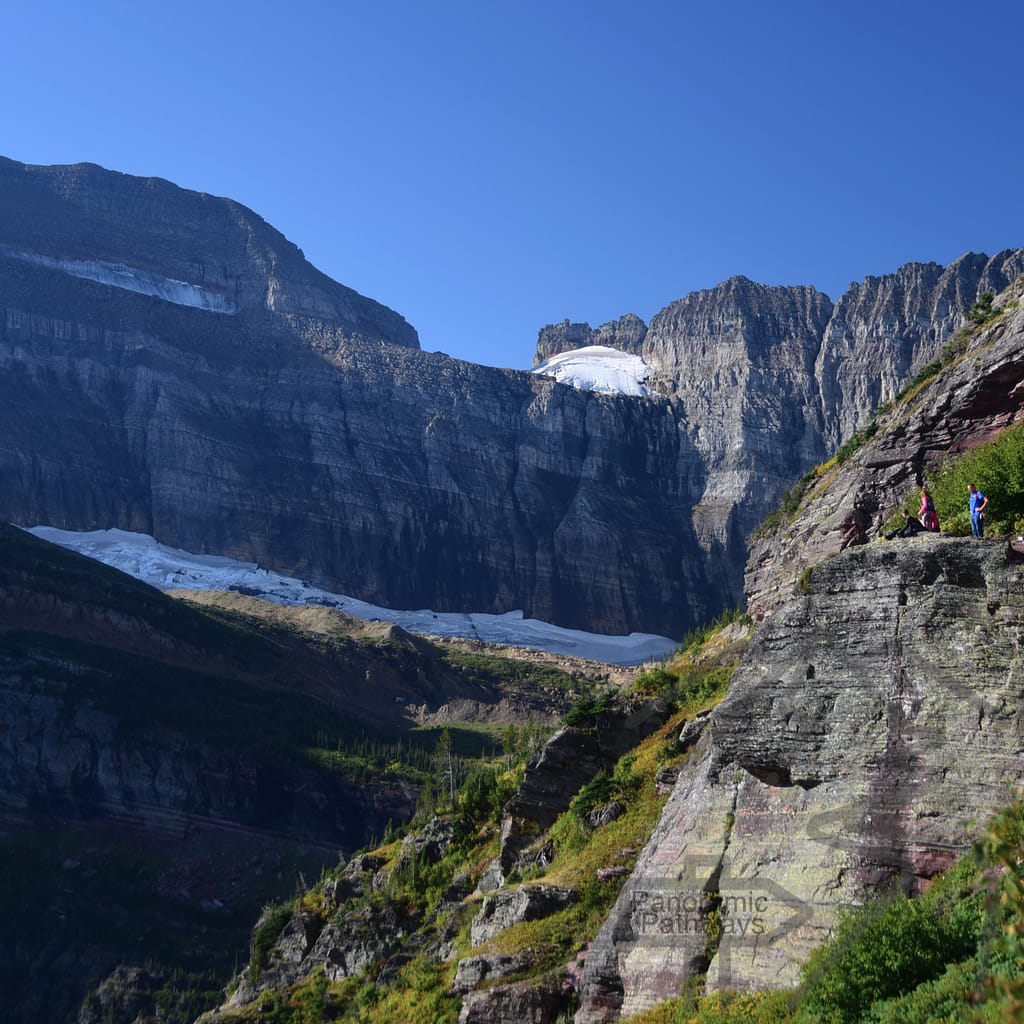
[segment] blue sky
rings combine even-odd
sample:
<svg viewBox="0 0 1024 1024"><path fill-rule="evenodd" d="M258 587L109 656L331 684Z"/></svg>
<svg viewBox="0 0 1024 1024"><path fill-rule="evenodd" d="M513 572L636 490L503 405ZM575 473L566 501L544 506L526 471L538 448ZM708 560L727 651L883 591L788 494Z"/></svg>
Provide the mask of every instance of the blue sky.
<svg viewBox="0 0 1024 1024"><path fill-rule="evenodd" d="M852 282L914 260L947 263L964 253L1024 246L1021 110L1024 4L1002 0L974 10L943 0L891 0L856 4L569 0L489 2L220 2L159 4L96 2L8 5L0 77L0 154L33 165L87 161L239 200L277 227L328 275L398 310L418 329L424 348L491 365L529 367L539 327L566 318L596 325L633 311L647 321L670 301L739 273L769 284L812 284L835 298Z"/></svg>

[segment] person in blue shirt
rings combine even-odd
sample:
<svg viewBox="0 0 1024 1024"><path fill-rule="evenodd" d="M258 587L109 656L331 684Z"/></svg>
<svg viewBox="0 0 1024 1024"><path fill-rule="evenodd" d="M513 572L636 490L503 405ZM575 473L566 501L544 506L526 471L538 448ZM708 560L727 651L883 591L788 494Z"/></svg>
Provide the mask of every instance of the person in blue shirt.
<svg viewBox="0 0 1024 1024"><path fill-rule="evenodd" d="M988 498L973 484L969 484L969 506L972 530L973 536L979 538L983 537L984 525L984 514L989 502Z"/></svg>

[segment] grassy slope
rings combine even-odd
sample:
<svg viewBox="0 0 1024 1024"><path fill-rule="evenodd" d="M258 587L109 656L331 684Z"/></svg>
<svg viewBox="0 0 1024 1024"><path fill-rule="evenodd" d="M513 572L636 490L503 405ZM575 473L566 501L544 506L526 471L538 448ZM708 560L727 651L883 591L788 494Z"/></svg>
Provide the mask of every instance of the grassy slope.
<svg viewBox="0 0 1024 1024"><path fill-rule="evenodd" d="M532 868L523 880L573 888L579 896L573 906L541 919L512 926L481 947L470 948L469 926L480 905L480 897L468 897L456 909L441 904L441 894L458 877L473 884L498 850L497 820L463 822L459 838L441 862L411 877L401 866L402 844L397 841L372 852L386 862L387 898L420 914L420 927L409 943L412 949L428 949L441 933L449 935L457 953L442 963L430 953L419 952L396 971L385 969L386 983L374 971L330 985L316 972L289 991L268 991L254 1003L217 1019L225 1021L300 1024L315 1020L358 1021L371 1024L429 1020L437 1024L456 1021L460 1001L447 993L460 958L484 953L527 954L531 967L518 978L537 978L563 969L595 936L622 887L623 876L599 879L598 868L631 868L658 819L666 796L654 786L659 767L682 763L688 755L678 752L676 737L682 722L721 700L744 640L728 642L719 631L703 638L705 643L636 681L639 692L657 692L672 699L677 710L665 725L622 759L600 790L601 803L617 798L627 809L619 818L595 830L585 820L593 801L587 785L538 844L550 838L555 848L554 862L546 869ZM359 912L363 900L339 909L325 908L319 886L304 895L298 903L306 911L330 917Z"/></svg>

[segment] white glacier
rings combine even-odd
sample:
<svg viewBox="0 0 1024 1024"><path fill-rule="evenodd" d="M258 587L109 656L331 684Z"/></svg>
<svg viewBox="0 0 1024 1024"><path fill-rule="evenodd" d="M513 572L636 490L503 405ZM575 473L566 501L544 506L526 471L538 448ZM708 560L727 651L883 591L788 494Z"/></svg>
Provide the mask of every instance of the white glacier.
<svg viewBox="0 0 1024 1024"><path fill-rule="evenodd" d="M557 354L534 367L532 372L550 377L581 390L588 390L601 393L614 393L635 396L646 396L649 392L643 384L651 370L641 357L605 346L588 346L571 351Z"/></svg>
<svg viewBox="0 0 1024 1024"><path fill-rule="evenodd" d="M175 304L223 314L234 314L239 310L226 296L201 286L165 277L123 265L96 260L77 260L3 249L3 255L59 271L75 277L161 299Z"/></svg>
<svg viewBox="0 0 1024 1024"><path fill-rule="evenodd" d="M436 613L429 610L392 610L316 588L303 581L225 557L195 554L164 546L148 535L113 529L84 532L68 531L37 525L26 530L43 539L95 559L158 588L234 591L288 605L308 604L335 607L356 618L391 622L411 632L427 635L467 638L557 653L617 665L636 665L663 658L678 649L677 641L651 634L632 633L627 636L610 636L563 628L536 619L525 619L521 610L498 614L474 613Z"/></svg>

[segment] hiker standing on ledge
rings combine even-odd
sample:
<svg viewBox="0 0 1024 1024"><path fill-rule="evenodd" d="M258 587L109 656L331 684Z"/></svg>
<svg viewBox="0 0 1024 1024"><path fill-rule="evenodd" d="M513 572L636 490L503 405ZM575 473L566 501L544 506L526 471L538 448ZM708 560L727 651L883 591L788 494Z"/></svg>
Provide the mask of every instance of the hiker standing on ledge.
<svg viewBox="0 0 1024 1024"><path fill-rule="evenodd" d="M990 500L972 483L969 487L969 506L972 530L973 536L977 538L983 537L984 525L984 513Z"/></svg>

